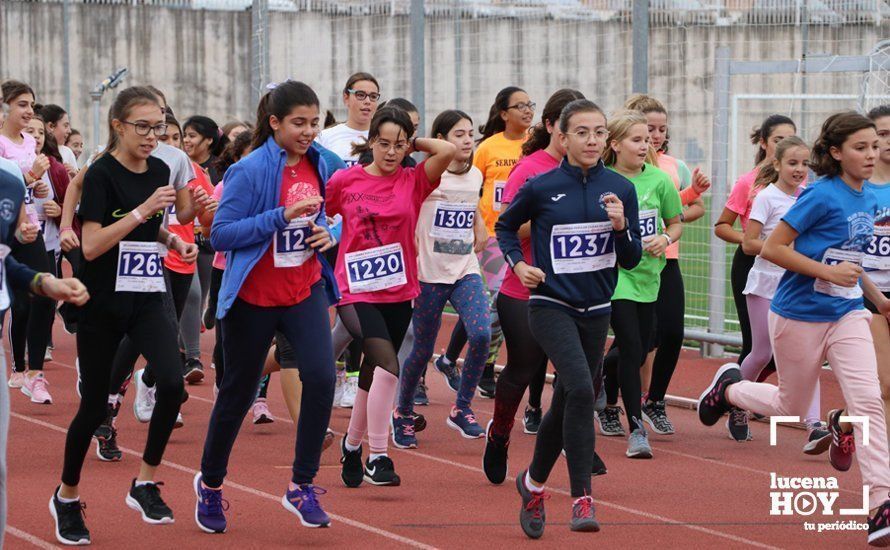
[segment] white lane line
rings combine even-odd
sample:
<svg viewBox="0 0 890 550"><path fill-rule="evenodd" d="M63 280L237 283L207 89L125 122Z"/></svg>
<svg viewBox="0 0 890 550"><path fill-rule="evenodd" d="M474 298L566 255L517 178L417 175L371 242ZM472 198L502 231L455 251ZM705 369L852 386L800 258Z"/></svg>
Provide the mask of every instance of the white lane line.
<svg viewBox="0 0 890 550"><path fill-rule="evenodd" d="M61 548L38 537L14 527L7 525L6 530L6 535L11 535L44 550L61 550Z"/></svg>

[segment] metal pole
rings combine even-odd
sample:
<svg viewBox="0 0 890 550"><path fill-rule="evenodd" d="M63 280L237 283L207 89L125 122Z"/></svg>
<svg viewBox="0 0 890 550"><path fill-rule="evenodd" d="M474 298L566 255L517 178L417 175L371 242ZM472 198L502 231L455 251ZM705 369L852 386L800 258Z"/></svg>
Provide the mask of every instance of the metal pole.
<svg viewBox="0 0 890 550"><path fill-rule="evenodd" d="M252 39L251 46L251 91L254 98L259 99L265 92L265 86L271 79L269 72L269 42L268 33L269 29L268 0L253 0L251 10Z"/></svg>
<svg viewBox="0 0 890 550"><path fill-rule="evenodd" d="M729 127L728 118L731 80L730 73L730 47L721 45L716 51L714 87L714 107L715 113L712 132L711 157L712 176L711 219L712 227L717 221L721 213L720 206L725 203L730 183L728 179ZM708 301L709 312L708 331L717 334L724 333L725 311L726 264L726 247L724 242L715 236L712 231L710 238L709 255L710 267ZM702 347L707 355L716 356L723 354L722 344L712 343Z"/></svg>
<svg viewBox="0 0 890 550"><path fill-rule="evenodd" d="M802 46L802 52L801 57L802 61L801 68L801 94L806 95L808 91L806 64L808 54L809 36L809 21L808 4L809 0L802 0L801 18L802 32L801 38ZM799 127L802 131L808 130L806 112L804 105L804 100L801 100L800 110ZM801 135L807 135L802 132Z"/></svg>
<svg viewBox="0 0 890 550"><path fill-rule="evenodd" d="M63 46L62 57L64 98L65 110L70 113L71 111L71 93L70 70L70 55L69 46L70 40L69 29L70 7L70 0L64 0L62 7L62 34Z"/></svg>
<svg viewBox="0 0 890 550"><path fill-rule="evenodd" d="M93 106L93 153L98 152L100 139L101 115L101 98L104 91L97 91L95 90L90 92L90 97L92 98Z"/></svg>
<svg viewBox="0 0 890 550"><path fill-rule="evenodd" d="M420 125L417 135L425 135L426 117L425 102L425 0L412 0L410 11L411 41L410 48L412 60L411 79L412 100L421 115Z"/></svg>
<svg viewBox="0 0 890 550"><path fill-rule="evenodd" d="M633 59L632 92L637 93L648 93L648 60L649 38L649 0L633 0L632 23Z"/></svg>
<svg viewBox="0 0 890 550"><path fill-rule="evenodd" d="M454 30L454 39L455 73L455 98L454 103L459 109L462 104L462 96L461 89L463 81L462 52L462 14L459 10L455 8Z"/></svg>

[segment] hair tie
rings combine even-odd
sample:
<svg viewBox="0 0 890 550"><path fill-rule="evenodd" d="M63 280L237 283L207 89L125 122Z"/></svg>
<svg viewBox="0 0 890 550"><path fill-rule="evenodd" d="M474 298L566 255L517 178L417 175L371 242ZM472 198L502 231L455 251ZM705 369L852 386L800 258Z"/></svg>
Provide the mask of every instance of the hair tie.
<svg viewBox="0 0 890 550"><path fill-rule="evenodd" d="M265 88L270 91L273 90L278 87L279 83L271 82L266 84Z"/></svg>

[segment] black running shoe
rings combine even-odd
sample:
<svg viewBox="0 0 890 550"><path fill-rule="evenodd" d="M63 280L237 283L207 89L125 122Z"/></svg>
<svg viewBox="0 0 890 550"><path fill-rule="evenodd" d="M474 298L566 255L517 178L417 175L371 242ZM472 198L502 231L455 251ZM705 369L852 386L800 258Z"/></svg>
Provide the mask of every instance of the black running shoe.
<svg viewBox="0 0 890 550"><path fill-rule="evenodd" d="M486 476L489 481L494 484L499 484L503 483L506 477L508 469L508 457L509 437L502 437L492 433L493 420L490 420L486 429L486 445L483 457L483 469Z"/></svg>
<svg viewBox="0 0 890 550"><path fill-rule="evenodd" d="M117 430L112 427L109 438L101 439L97 438L97 455L100 460L108 462L115 461L120 461L122 458L122 453L117 444Z"/></svg>
<svg viewBox="0 0 890 550"><path fill-rule="evenodd" d="M393 461L388 457L384 455L372 461L369 459L364 470L364 480L372 484L380 486L400 486L400 477L395 473Z"/></svg>
<svg viewBox="0 0 890 550"><path fill-rule="evenodd" d="M106 440L110 438L112 434L114 419L116 415L116 407L109 403L107 407L106 417L100 425L94 432L93 436L99 440Z"/></svg>
<svg viewBox="0 0 890 550"><path fill-rule="evenodd" d="M347 487L355 488L360 486L363 480L364 473L362 462L362 450L361 446L356 451L351 451L346 448L345 436L341 441L341 457L340 461L342 465L341 474L341 478Z"/></svg>
<svg viewBox="0 0 890 550"><path fill-rule="evenodd" d="M215 311L209 307L204 310L202 317L202 321L206 329L210 330L214 329L215 325Z"/></svg>
<svg viewBox="0 0 890 550"><path fill-rule="evenodd" d="M537 434L538 430L539 430L542 418L542 408L534 408L529 406L525 410L523 421L524 433L529 434Z"/></svg>
<svg viewBox="0 0 890 550"><path fill-rule="evenodd" d="M829 449L832 438L831 434L826 425L821 422L816 422L810 426L807 440L803 448L803 453L811 455L818 455L823 453Z"/></svg>
<svg viewBox="0 0 890 550"><path fill-rule="evenodd" d="M204 380L204 373L203 366L200 360L196 358L190 358L185 361L184 374L185 381L189 384L197 384Z"/></svg>
<svg viewBox="0 0 890 550"><path fill-rule="evenodd" d="M890 547L890 500L887 500L881 505L873 516L868 519L868 543L873 546L880 547Z"/></svg>
<svg viewBox="0 0 890 550"><path fill-rule="evenodd" d="M666 415L666 405L664 400L654 402L647 400L642 404L642 412L643 420L649 424L653 432L660 435L671 435L675 433L674 427Z"/></svg>
<svg viewBox="0 0 890 550"><path fill-rule="evenodd" d="M415 406L429 406L429 399L427 393L427 387L425 384L425 380L422 379L418 384L416 388L414 393L413 402Z"/></svg>
<svg viewBox="0 0 890 550"><path fill-rule="evenodd" d="M480 397L488 399L494 399L495 395L496 384L495 380L492 376L491 378L484 378L480 379L478 386L478 392Z"/></svg>
<svg viewBox="0 0 890 550"><path fill-rule="evenodd" d="M746 411L732 406L728 419L727 417L726 425L729 432L729 437L738 442L744 442L754 439L750 432L748 415Z"/></svg>
<svg viewBox="0 0 890 550"><path fill-rule="evenodd" d="M144 522L151 524L170 524L174 523L173 513L160 496L160 486L164 483L149 483L141 485L136 485L136 480L133 479L130 490L125 500L127 505L132 509L140 512Z"/></svg>
<svg viewBox="0 0 890 550"><path fill-rule="evenodd" d="M423 414L413 413L414 423L414 429L415 433L423 431L427 426L427 422Z"/></svg>
<svg viewBox="0 0 890 550"><path fill-rule="evenodd" d="M84 512L86 505L80 501L69 503L62 503L57 496L59 488L57 487L49 502L49 511L55 523L55 534L58 541L66 545L90 545L90 534L84 522Z"/></svg>
<svg viewBox="0 0 890 550"><path fill-rule="evenodd" d="M728 386L742 380L741 373L738 365L734 363L729 363L724 365L716 372L711 384L707 387L701 395L698 402L698 415L700 420L704 425L709 426L716 424L725 413L730 409L731 405L725 397L725 391Z"/></svg>
<svg viewBox="0 0 890 550"><path fill-rule="evenodd" d="M606 406L603 410L596 414L595 418L598 422L600 428L600 432L603 436L618 437L624 437L626 433L620 421L620 415L624 414L622 409L617 406Z"/></svg>
<svg viewBox="0 0 890 550"><path fill-rule="evenodd" d="M592 475L595 476L606 475L607 471L606 464L605 466L604 462L598 454L599 453L594 452L593 460Z"/></svg>

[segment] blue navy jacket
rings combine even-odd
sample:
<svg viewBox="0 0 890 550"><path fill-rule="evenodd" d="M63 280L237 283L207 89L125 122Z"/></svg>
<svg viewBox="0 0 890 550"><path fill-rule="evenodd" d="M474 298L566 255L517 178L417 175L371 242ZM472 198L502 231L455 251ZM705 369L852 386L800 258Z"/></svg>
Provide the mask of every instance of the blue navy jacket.
<svg viewBox="0 0 890 550"><path fill-rule="evenodd" d="M0 170L0 242L12 247L16 245L15 234L18 224L18 218L21 206L24 200L25 189L21 181L5 171ZM37 272L16 260L11 254L7 254L4 265L6 282L9 286L8 293L11 301L13 297L12 289L28 289L30 284Z"/></svg>
<svg viewBox="0 0 890 550"><path fill-rule="evenodd" d="M279 206L281 184L287 153L270 137L266 143L229 168L224 177L225 185L222 197L211 227L211 244L215 250L226 252L227 262L218 298L217 318L224 318L238 294L247 276L268 248L275 233L289 225L284 216L284 207ZM315 167L319 178L321 197L325 197L325 186L332 172L317 145L313 144L306 155ZM333 305L341 298L332 269L322 254L315 252L321 266L329 303ZM329 231L323 202L316 223Z"/></svg>
<svg viewBox="0 0 890 550"><path fill-rule="evenodd" d="M604 167L602 161L585 175L581 168L569 164L565 158L557 168L532 178L522 187L494 225L500 248L512 269L523 257L517 230L526 222L531 221L532 258L534 265L546 273L545 281L531 291L530 305L563 308L576 315L592 316L610 313L612 296L616 287L618 275L617 266L592 272L554 274L551 258L551 232L555 225L610 221L601 200L605 194L615 194L623 203L626 220L626 231L612 232L617 263L625 269L634 269L641 259L642 248L638 219L638 201L634 186L628 179Z"/></svg>

